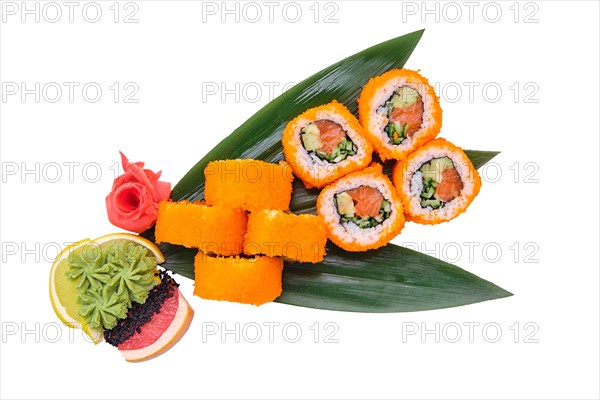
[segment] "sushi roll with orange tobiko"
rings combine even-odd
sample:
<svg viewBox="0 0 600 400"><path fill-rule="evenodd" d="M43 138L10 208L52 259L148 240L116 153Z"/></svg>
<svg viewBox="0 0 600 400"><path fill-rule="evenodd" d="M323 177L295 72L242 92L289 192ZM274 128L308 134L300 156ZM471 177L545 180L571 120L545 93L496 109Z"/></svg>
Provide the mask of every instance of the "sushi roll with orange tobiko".
<svg viewBox="0 0 600 400"><path fill-rule="evenodd" d="M358 100L360 121L370 142L382 160L393 159L401 160L421 146L436 137L440 131L442 124L442 112L437 95L427 79L415 71L404 69L395 69L373 78L365 85Z"/></svg>
<svg viewBox="0 0 600 400"><path fill-rule="evenodd" d="M196 256L194 261L195 281L194 294L204 299L226 301L257 305L257 306L274 300L282 293L282 280L283 262L282 258L261 256L251 257L224 257L208 255L200 251Z"/></svg>
<svg viewBox="0 0 600 400"><path fill-rule="evenodd" d="M304 184L308 188L316 187L321 188L330 183L351 172L365 168L371 161L373 148L366 138L362 127L354 115L343 105L335 101L328 104L309 109L288 123L283 133L283 146L284 154L294 173Z"/></svg>
<svg viewBox="0 0 600 400"><path fill-rule="evenodd" d="M241 209L218 205L209 207L202 202L191 203L187 201L176 202L162 201L159 205L155 233L156 243L166 242L191 248L198 248L205 252L213 253L227 256L240 254L243 249L243 242L247 226L247 213Z"/></svg>
<svg viewBox="0 0 600 400"><path fill-rule="evenodd" d="M402 230L405 220L401 202L394 187L388 178L382 172L381 164L374 163L366 169L349 174L323 189L320 194L317 201L317 210L319 215L323 216L328 233L328 237L338 246L348 251L363 251L384 246Z"/></svg>
<svg viewBox="0 0 600 400"><path fill-rule="evenodd" d="M277 256L294 261L316 263L324 259L327 234L323 218L319 216L306 214L296 215L278 210L263 210L249 214L248 225L244 243L244 253L248 255L264 254L271 257Z"/></svg>
<svg viewBox="0 0 600 400"><path fill-rule="evenodd" d="M282 161L277 164L251 159L229 159L209 162L204 170L205 180L205 189L204 193L206 204L210 206L217 205L235 208L240 208L247 211L259 211L265 209L275 209L288 210L291 198L292 190L293 173L288 164Z"/></svg>
<svg viewBox="0 0 600 400"><path fill-rule="evenodd" d="M481 185L480 176L463 150L444 139L440 138L432 141L409 155L407 159L397 162L393 168L392 178L401 199L407 219L422 224L436 224L449 221L465 211L479 192Z"/></svg>

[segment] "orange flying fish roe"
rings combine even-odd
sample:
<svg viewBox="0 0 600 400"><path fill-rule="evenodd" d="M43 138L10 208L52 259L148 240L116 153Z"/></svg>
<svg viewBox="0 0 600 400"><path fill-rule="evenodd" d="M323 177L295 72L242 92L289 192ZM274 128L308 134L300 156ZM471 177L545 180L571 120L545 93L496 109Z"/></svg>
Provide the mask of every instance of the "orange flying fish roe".
<svg viewBox="0 0 600 400"><path fill-rule="evenodd" d="M165 242L178 245L198 248L206 252L224 255L236 255L241 253L243 248L243 241L247 225L247 213L239 208L232 208L220 205L208 206L201 204L195 204L184 201L179 203L164 201L159 204L157 221L155 231L156 243Z"/></svg>
<svg viewBox="0 0 600 400"><path fill-rule="evenodd" d="M306 214L300 215L289 214L278 210L265 210L257 212L250 213L244 245L244 253L249 255L264 254L271 257L278 256L297 261L315 263L322 261L325 254L325 247L327 239L327 233L323 217L319 216Z"/></svg>
<svg viewBox="0 0 600 400"><path fill-rule="evenodd" d="M250 211L256 211L266 209L277 209L288 210L291 198L293 174L288 164L282 161L279 165L250 159L242 160L223 160L210 162L205 169L205 199L208 205L224 205L232 207L237 207Z"/></svg>
<svg viewBox="0 0 600 400"><path fill-rule="evenodd" d="M282 279L283 263L282 259L263 256L259 256L251 258L235 257L215 257L199 252L195 258L195 283L194 294L204 299L226 301L257 305L257 306L274 300L282 293Z"/></svg>

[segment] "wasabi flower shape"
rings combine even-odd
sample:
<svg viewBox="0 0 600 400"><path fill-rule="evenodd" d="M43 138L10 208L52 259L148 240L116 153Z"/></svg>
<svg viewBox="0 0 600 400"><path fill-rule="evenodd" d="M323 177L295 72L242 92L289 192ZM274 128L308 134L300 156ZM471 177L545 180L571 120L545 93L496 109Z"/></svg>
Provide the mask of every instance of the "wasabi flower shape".
<svg viewBox="0 0 600 400"><path fill-rule="evenodd" d="M99 247L90 245L85 247L80 254L72 254L69 269L66 274L69 279L75 280L77 289L81 291L85 291L89 289L94 290L100 290L104 285L110 281L110 266L105 264L106 256Z"/></svg>
<svg viewBox="0 0 600 400"><path fill-rule="evenodd" d="M101 291L92 290L87 292L79 293L79 300L81 304L79 311L80 316L84 318L86 323L90 328L98 330L103 328L107 329L111 329L117 324L118 320L126 318L128 309L126 303L120 299L116 292L111 293L109 286L105 286Z"/></svg>
<svg viewBox="0 0 600 400"><path fill-rule="evenodd" d="M107 250L107 265L110 266L112 279L108 282L108 286L118 295L119 299L125 301L129 309L132 305L132 301L143 304L147 299L149 290L153 288L157 283L154 275L157 264L156 258L151 255L149 256L146 248L128 243L117 243Z"/></svg>
<svg viewBox="0 0 600 400"><path fill-rule="evenodd" d="M150 290L159 283L155 275L157 263L156 258L143 246L130 242L123 242L118 241L99 246L87 245L80 254L73 254L66 276L75 282L78 294L78 301L80 305L78 312L88 326L95 330L110 329L115 326L119 319L124 319L133 302L142 304L146 302Z"/></svg>

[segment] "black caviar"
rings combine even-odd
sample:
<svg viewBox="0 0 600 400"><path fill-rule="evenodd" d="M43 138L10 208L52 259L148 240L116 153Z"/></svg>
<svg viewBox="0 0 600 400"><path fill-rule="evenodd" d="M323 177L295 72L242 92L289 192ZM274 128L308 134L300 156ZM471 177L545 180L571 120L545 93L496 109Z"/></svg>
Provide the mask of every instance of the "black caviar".
<svg viewBox="0 0 600 400"><path fill-rule="evenodd" d="M150 321L153 315L160 313L160 309L164 302L175 294L175 289L179 286L168 273L164 270L155 275L160 276L161 283L150 290L146 302L142 304L135 302L128 312L127 318L120 320L114 328L104 331L104 338L106 342L114 346L118 346L136 333L140 333L143 325Z"/></svg>

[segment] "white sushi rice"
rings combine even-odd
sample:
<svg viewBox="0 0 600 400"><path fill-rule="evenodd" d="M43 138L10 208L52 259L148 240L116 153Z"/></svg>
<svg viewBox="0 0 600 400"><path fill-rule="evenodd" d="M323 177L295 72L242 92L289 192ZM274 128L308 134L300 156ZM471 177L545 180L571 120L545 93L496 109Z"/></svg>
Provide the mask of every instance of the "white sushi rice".
<svg viewBox="0 0 600 400"><path fill-rule="evenodd" d="M407 172L402 183L400 190L406 193L410 193L410 202L406 208L407 212L413 215L420 215L425 216L432 221L440 219L445 220L450 220L460 213L469 203L473 196L475 188L474 178L471 174L470 162L464 153L460 150L456 151L445 147L431 148L426 150L422 149L417 153L418 157L413 159L411 164L406 166ZM446 157L451 159L455 168L460 176L463 184L463 188L458 196L437 209L430 207L422 207L420 195L423 189L422 174L419 170L421 166L435 158L441 158Z"/></svg>
<svg viewBox="0 0 600 400"><path fill-rule="evenodd" d="M371 176L357 177L350 176L341 179L325 188L322 193L324 200L320 214L324 216L325 222L330 228L330 233L343 242L350 244L368 245L377 242L380 237L389 231L393 230L398 218L404 218L401 202L394 202L392 199L395 195L393 186L388 182L382 179L375 179ZM391 206L391 212L388 218L384 220L381 224L371 228L361 228L352 222L342 222L341 217L336 206L335 195L361 186L367 186L378 190L383 195L384 199L389 201Z"/></svg>
<svg viewBox="0 0 600 400"><path fill-rule="evenodd" d="M420 196L423 190L423 186L422 173L421 171L416 171L413 175L411 181L410 188L410 192L412 196Z"/></svg>
<svg viewBox="0 0 600 400"><path fill-rule="evenodd" d="M369 105L369 112L371 116L368 127L369 131L380 137L382 144L391 150L396 149L410 149L415 138L417 137L430 126L435 124L435 120L433 116L433 111L431 105L436 101L431 94L427 92L427 86L421 83L410 81L405 77L394 77L376 91ZM389 123L388 114L388 108L385 103L390 99L396 90L404 85L413 88L418 92L422 99L424 108L421 128L410 137L405 138L400 144L396 145L392 144L389 140L388 134L384 130Z"/></svg>
<svg viewBox="0 0 600 400"><path fill-rule="evenodd" d="M294 126L294 135L292 139L292 145L296 153L296 158L299 162L302 170L306 171L313 177L321 179L333 175L337 168L344 168L349 165L356 164L370 156L365 150L367 144L366 139L360 136L348 123L342 116L331 110L324 109L317 112L315 120L304 118L300 118ZM357 149L356 154L351 156L347 156L344 160L337 163L331 163L318 157L314 154L310 154L303 146L301 138L301 130L309 124L318 120L329 120L340 125L355 145Z"/></svg>

